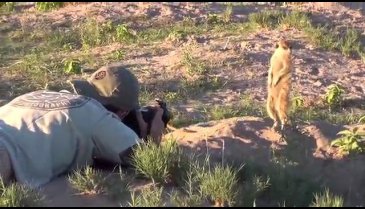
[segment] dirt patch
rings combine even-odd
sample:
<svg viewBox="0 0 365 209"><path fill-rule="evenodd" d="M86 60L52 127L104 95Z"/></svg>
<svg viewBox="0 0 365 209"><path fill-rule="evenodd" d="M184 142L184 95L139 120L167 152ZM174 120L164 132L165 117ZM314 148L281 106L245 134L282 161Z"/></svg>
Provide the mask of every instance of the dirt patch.
<svg viewBox="0 0 365 209"><path fill-rule="evenodd" d="M272 164L273 157L272 152L274 149L277 154L282 155L290 161L297 163L296 169L301 177L310 179L323 187L328 187L333 192L341 195L346 199L347 204L354 205L363 204L362 198L365 193L363 189L364 183L365 166L363 166L365 156L361 155L351 158L346 158L339 156L336 149L329 147L329 143L337 137L336 134L345 127L332 125L324 122L316 122L312 124L301 126L298 131L289 131L286 144L279 142L280 136L279 134L270 130L271 122L272 121L254 117L246 117L242 118L234 118L218 121L214 121L194 125L172 132L165 136L167 138L171 137L175 139L190 152L202 154L204 156L207 152L211 155L213 160L220 162L222 159L226 162L240 162L238 163L252 162L264 168Z"/></svg>

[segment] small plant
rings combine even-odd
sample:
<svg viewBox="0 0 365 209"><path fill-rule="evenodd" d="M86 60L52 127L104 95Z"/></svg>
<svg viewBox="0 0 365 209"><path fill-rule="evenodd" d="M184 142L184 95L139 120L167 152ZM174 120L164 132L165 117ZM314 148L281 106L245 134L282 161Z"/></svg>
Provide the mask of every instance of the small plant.
<svg viewBox="0 0 365 209"><path fill-rule="evenodd" d="M346 56L350 56L356 53L360 50L361 46L361 41L360 43L361 37L361 33L354 29L348 29L347 28L346 33L342 39L341 37L340 43L340 47L339 47L342 54Z"/></svg>
<svg viewBox="0 0 365 209"><path fill-rule="evenodd" d="M208 14L207 17L207 23L210 24L219 24L221 22L218 15L216 14Z"/></svg>
<svg viewBox="0 0 365 209"><path fill-rule="evenodd" d="M169 103L173 103L179 101L180 101L180 100L183 95L180 94L182 93L176 92L167 92L166 94L165 92L164 99Z"/></svg>
<svg viewBox="0 0 365 209"><path fill-rule="evenodd" d="M308 206L311 202L313 198L313 193L319 190L319 186L311 180L305 177L298 176L296 172L291 168L295 168L296 165L291 162L287 159L276 159L273 166L267 167L265 173L270 179L270 186L265 193L265 197L276 200L275 202L285 203L286 206ZM285 154L281 154L284 156L279 156L279 158L285 158ZM296 195L300 193L302 195Z"/></svg>
<svg viewBox="0 0 365 209"><path fill-rule="evenodd" d="M286 15L281 21L280 25L286 28L290 28L303 29L311 26L311 21L307 13L299 11L295 11Z"/></svg>
<svg viewBox="0 0 365 209"><path fill-rule="evenodd" d="M155 183L165 183L172 178L171 174L176 167L176 165L181 158L181 152L175 140L170 139L166 141L163 145L159 146L151 140L144 144L139 145L136 149L134 154L133 161L134 166L137 172L150 179Z"/></svg>
<svg viewBox="0 0 365 209"><path fill-rule="evenodd" d="M251 13L248 18L250 23L256 24L257 25L263 28L267 28L271 29L276 27L280 24L281 20L285 17L285 13L278 11L263 11L265 12Z"/></svg>
<svg viewBox="0 0 365 209"><path fill-rule="evenodd" d="M198 207L202 205L203 199L202 195L200 194L188 194L184 196L185 195L180 192L175 192L177 191L173 192L171 196L171 203L177 207Z"/></svg>
<svg viewBox="0 0 365 209"><path fill-rule="evenodd" d="M80 36L83 48L87 48L100 45L102 42L102 33L100 28L100 24L94 19L88 19L87 21L80 26Z"/></svg>
<svg viewBox="0 0 365 209"><path fill-rule="evenodd" d="M339 43L337 39L336 32L328 29L328 26L324 25L326 26L322 26L314 27L313 26L304 28L304 31L310 42L311 42L317 46L324 49L333 50L337 49L339 45Z"/></svg>
<svg viewBox="0 0 365 209"><path fill-rule="evenodd" d="M231 2L229 3L228 3L225 11L222 16L223 22L225 23L229 23L231 21L233 12L233 6Z"/></svg>
<svg viewBox="0 0 365 209"><path fill-rule="evenodd" d="M0 8L3 7L7 10L6 11L10 12L14 11L15 7L15 2L0 2Z"/></svg>
<svg viewBox="0 0 365 209"><path fill-rule="evenodd" d="M114 60L121 60L125 57L126 53L124 50L117 50L113 52L112 57Z"/></svg>
<svg viewBox="0 0 365 209"><path fill-rule="evenodd" d="M205 170L201 168L197 161L193 161L193 160L192 156L189 161L188 170L186 173L185 183L183 186L183 190L184 194L175 191L171 196L171 200L173 204L179 207L197 207L201 206L205 198L204 197L201 191L199 188L200 178L203 176L200 176Z"/></svg>
<svg viewBox="0 0 365 209"><path fill-rule="evenodd" d="M122 25L118 25L116 28L116 40L120 42L128 42L128 43L135 40L136 38L136 34L133 30L129 29L127 25L123 24Z"/></svg>
<svg viewBox="0 0 365 209"><path fill-rule="evenodd" d="M48 11L57 9L63 6L64 4L64 2L36 2L35 5L37 10L42 11Z"/></svg>
<svg viewBox="0 0 365 209"><path fill-rule="evenodd" d="M239 110L239 115L242 116L256 116L263 117L266 112L266 108L255 101L254 100L252 96L245 94L244 94L240 96L240 103L238 104Z"/></svg>
<svg viewBox="0 0 365 209"><path fill-rule="evenodd" d="M348 130L344 130L339 132L337 135L341 135L343 136L331 142L331 146L334 146L339 148L342 153L347 154L354 153L352 152L358 153L363 152L365 147L364 148L365 133L363 132L359 132L359 131L358 127L355 127L352 131Z"/></svg>
<svg viewBox="0 0 365 209"><path fill-rule="evenodd" d="M137 197L134 191L131 194L131 202L129 202L129 206L132 207L164 207L165 205L165 203L163 203L162 195L163 191L163 187L158 187L154 185L151 187L145 188L141 190L140 194Z"/></svg>
<svg viewBox="0 0 365 209"><path fill-rule="evenodd" d="M129 194L129 184L130 180L127 175L123 172L121 167L119 167L119 173L113 173L108 175L108 179L105 182L105 189L104 189L108 195L110 197L114 200L118 200L121 198L125 197L126 194Z"/></svg>
<svg viewBox="0 0 365 209"><path fill-rule="evenodd" d="M173 30L173 31L169 33L168 38L167 36L168 40L169 40L173 42L177 42L185 38L187 34L184 31L180 30Z"/></svg>
<svg viewBox="0 0 365 209"><path fill-rule="evenodd" d="M304 103L304 99L300 96L296 96L292 98L292 106L294 110L296 110L303 107Z"/></svg>
<svg viewBox="0 0 365 209"><path fill-rule="evenodd" d="M213 91L217 89L222 88L225 84L221 78L217 76L209 76L201 77L203 76L199 76L195 79L190 80L188 79L183 79L181 83L181 86L184 93L184 95L191 97L195 95L197 95L202 92L211 91Z"/></svg>
<svg viewBox="0 0 365 209"><path fill-rule="evenodd" d="M361 119L358 120L358 124L361 124L365 123L365 115L359 118Z"/></svg>
<svg viewBox="0 0 365 209"><path fill-rule="evenodd" d="M193 57L191 50L186 50L183 55L182 62L183 65L187 67L187 71L189 75L193 76L194 75L202 75L206 73L207 71L207 69L203 62L199 60L195 57Z"/></svg>
<svg viewBox="0 0 365 209"><path fill-rule="evenodd" d="M255 203L256 198L266 190L270 185L269 180L270 182L270 178L267 178L266 181L263 177L254 175L256 176L245 182L243 192L243 196L244 200L243 201L243 205L246 207L250 207L254 205Z"/></svg>
<svg viewBox="0 0 365 209"><path fill-rule="evenodd" d="M299 94L298 96L294 96L291 100L290 117L290 121L294 122L300 119L298 116L303 108L304 104L304 100Z"/></svg>
<svg viewBox="0 0 365 209"><path fill-rule="evenodd" d="M211 108L208 109L210 110L205 109L204 112L206 112L208 114L207 116L209 120L219 120L227 118L231 118L239 115L239 111L238 109L234 107L220 106L215 106Z"/></svg>
<svg viewBox="0 0 365 209"><path fill-rule="evenodd" d="M342 103L343 99L343 95L345 92L342 86L341 86L337 84L331 84L327 89L325 96L325 101L329 106L330 110L334 107L338 106Z"/></svg>
<svg viewBox="0 0 365 209"><path fill-rule="evenodd" d="M343 207L343 205L344 201L342 197L335 195L331 194L327 188L324 193L319 194L315 194L315 201L309 206L312 207Z"/></svg>
<svg viewBox="0 0 365 209"><path fill-rule="evenodd" d="M81 62L77 59L65 59L64 61L63 59L64 67L64 72L67 74L80 74L81 72Z"/></svg>
<svg viewBox="0 0 365 209"><path fill-rule="evenodd" d="M218 165L211 171L205 172L201 178L200 188L202 193L214 201L216 206L223 206L227 204L231 207L235 202L237 195L237 190L238 192L237 185L238 184L237 173L238 172L229 167L225 167Z"/></svg>
<svg viewBox="0 0 365 209"><path fill-rule="evenodd" d="M44 198L39 192L35 190L19 184L18 183L14 183L6 187L3 182L1 178L0 181L0 207L37 207L42 206Z"/></svg>
<svg viewBox="0 0 365 209"><path fill-rule="evenodd" d="M364 51L365 49L359 49L359 51L358 52L361 59L365 64L365 52Z"/></svg>
<svg viewBox="0 0 365 209"><path fill-rule="evenodd" d="M79 191L83 194L99 194L103 193L105 189L104 186L105 182L105 178L100 171L98 171L93 168L89 166L86 167L86 168L74 171L73 174L68 177L69 182L73 188L77 189Z"/></svg>

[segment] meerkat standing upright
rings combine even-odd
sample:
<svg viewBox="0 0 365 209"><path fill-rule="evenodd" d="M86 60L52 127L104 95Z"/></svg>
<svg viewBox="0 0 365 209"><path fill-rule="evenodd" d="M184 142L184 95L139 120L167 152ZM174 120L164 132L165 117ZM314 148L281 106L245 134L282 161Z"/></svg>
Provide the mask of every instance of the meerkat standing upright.
<svg viewBox="0 0 365 209"><path fill-rule="evenodd" d="M274 121L272 128L276 130L279 125L279 120L281 123L281 130L283 130L288 121L288 115L287 117L289 106L289 96L291 88L292 62L292 49L291 44L286 40L282 39L276 44L276 48L270 60L270 66L268 74L268 89L267 106L267 110L268 114Z"/></svg>

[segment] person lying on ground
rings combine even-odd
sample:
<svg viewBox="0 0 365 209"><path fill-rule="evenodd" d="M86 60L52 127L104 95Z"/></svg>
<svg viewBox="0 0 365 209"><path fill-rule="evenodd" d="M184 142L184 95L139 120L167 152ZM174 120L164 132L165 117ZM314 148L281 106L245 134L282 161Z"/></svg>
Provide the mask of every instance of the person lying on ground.
<svg viewBox="0 0 365 209"><path fill-rule="evenodd" d="M75 92L63 91L59 92L44 90L35 91L19 96L0 108L0 176L5 184L16 181L34 188L43 186L62 174L93 164L94 159L101 159L115 164L128 165L133 148L142 142L141 138L131 129L121 122L128 112L139 108L139 84L137 78L127 69L118 65L108 65L97 70L86 80L75 80L69 81ZM161 118L163 110L156 105L156 114L152 121L150 135L155 142L159 143L163 133L164 125ZM137 119L144 137L148 134L146 130L147 125L139 112ZM115 114L105 107L113 107Z"/></svg>

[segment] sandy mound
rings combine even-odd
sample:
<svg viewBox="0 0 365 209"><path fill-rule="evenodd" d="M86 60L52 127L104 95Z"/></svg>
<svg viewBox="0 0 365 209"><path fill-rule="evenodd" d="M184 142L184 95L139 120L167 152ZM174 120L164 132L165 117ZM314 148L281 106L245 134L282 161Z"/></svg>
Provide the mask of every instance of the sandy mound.
<svg viewBox="0 0 365 209"><path fill-rule="evenodd" d="M318 122L301 126L298 131L288 131L286 143L279 143L280 135L270 130L271 121L253 117L246 117L242 118L234 118L218 121L213 121L206 123L201 123L177 130L166 135L166 138L172 137L178 140L179 143L191 152L204 154L208 152L214 160L221 161L223 152L225 162L236 162L240 163L253 162L257 165L264 168L272 164L273 154L273 149L277 155L284 156L287 160L295 163L294 169L297 171L297 174L310 179L322 186L330 188L334 193L338 193L347 198L353 204L360 204L363 196L365 195L362 184L365 172L364 160L364 156L360 155L350 158L340 157L337 153L335 149L329 146L330 141L335 139L338 132L346 127L333 125L322 122Z"/></svg>

